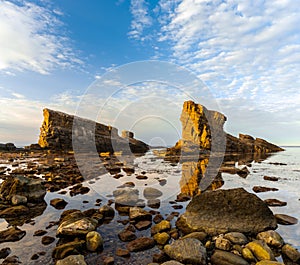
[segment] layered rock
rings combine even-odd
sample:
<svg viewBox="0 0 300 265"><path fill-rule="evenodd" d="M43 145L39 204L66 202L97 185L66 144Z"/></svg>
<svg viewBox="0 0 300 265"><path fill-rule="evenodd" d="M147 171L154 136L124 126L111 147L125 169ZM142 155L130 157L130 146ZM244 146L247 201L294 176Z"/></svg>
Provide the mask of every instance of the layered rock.
<svg viewBox="0 0 300 265"><path fill-rule="evenodd" d="M182 151L187 153L202 150L210 150L213 148L212 144L214 144L214 149L218 148L222 148L225 143L225 135L223 130L223 126L227 118L222 114L216 111L209 110L202 105L196 104L192 101L184 102L182 113L180 118L182 125L182 139L177 142L175 146L168 151L175 154Z"/></svg>
<svg viewBox="0 0 300 265"><path fill-rule="evenodd" d="M92 150L96 147L97 151L101 152L130 151L140 153L146 152L149 148L147 144L133 138L133 132L124 133L125 138L120 137L116 128L78 117L64 113L48 109L43 109L44 120L40 130L40 135L38 143L41 147L56 150L67 150L65 151L73 150L73 145L77 146L84 151Z"/></svg>
<svg viewBox="0 0 300 265"><path fill-rule="evenodd" d="M183 103L183 108L180 120L182 124L182 139L177 142L175 146L167 150L167 155L171 156L174 155L180 155L180 153L190 153L196 150L199 154L199 150L204 151L224 152L227 154L233 153L240 154L259 154L263 155L268 153L282 151L283 149L262 139L258 138L254 139L251 135L240 134L238 138L224 132L223 128L224 124L227 119L224 115L216 111L206 109L203 105L197 104L192 101L187 101Z"/></svg>

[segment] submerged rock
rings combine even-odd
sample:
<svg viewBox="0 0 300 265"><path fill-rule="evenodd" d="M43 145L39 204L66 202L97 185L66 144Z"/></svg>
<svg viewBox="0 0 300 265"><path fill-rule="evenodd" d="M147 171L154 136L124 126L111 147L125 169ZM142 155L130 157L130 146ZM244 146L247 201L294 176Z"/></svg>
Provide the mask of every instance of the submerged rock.
<svg viewBox="0 0 300 265"><path fill-rule="evenodd" d="M212 256L211 259L212 264L217 265L249 265L249 263L241 257L229 252L224 251L220 250L216 250Z"/></svg>
<svg viewBox="0 0 300 265"><path fill-rule="evenodd" d="M278 223L282 225L293 225L298 223L298 219L294 217L288 215L282 214L275 214L275 217Z"/></svg>
<svg viewBox="0 0 300 265"><path fill-rule="evenodd" d="M91 218L85 217L71 217L64 221L60 224L57 230L57 235L60 236L76 236L85 235L90 232L95 230L97 226L98 222Z"/></svg>
<svg viewBox="0 0 300 265"><path fill-rule="evenodd" d="M12 227L5 230L1 231L0 232L0 243L7 242L13 242L21 240L26 234L26 232L21 230L20 229L15 227Z"/></svg>
<svg viewBox="0 0 300 265"><path fill-rule="evenodd" d="M176 224L185 234L197 231L203 231L211 235L215 235L230 232L237 232L255 234L270 229L275 229L277 225L276 219L271 211L262 200L255 195L248 192L241 188L237 189L225 190L218 190L210 192L206 192L196 196L192 200L188 205L184 214L179 217Z"/></svg>
<svg viewBox="0 0 300 265"><path fill-rule="evenodd" d="M6 179L1 185L0 190L0 197L2 200L11 202L13 196L17 196L15 195L26 197L28 202L40 202L44 200L44 197L46 193L46 190L43 184L42 180L29 178L22 176L14 176L16 177L11 177Z"/></svg>
<svg viewBox="0 0 300 265"><path fill-rule="evenodd" d="M86 263L84 259L84 256L80 255L72 255L67 257L62 260L57 261L56 265L74 265L72 264L81 265L86 265Z"/></svg>

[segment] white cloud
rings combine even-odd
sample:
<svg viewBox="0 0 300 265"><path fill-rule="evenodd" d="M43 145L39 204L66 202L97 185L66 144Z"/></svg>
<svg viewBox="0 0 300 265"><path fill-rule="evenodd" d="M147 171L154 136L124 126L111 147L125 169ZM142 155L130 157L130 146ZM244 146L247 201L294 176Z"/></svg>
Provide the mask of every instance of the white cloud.
<svg viewBox="0 0 300 265"><path fill-rule="evenodd" d="M19 71L28 70L38 72L42 74L46 74L55 68L63 68L68 67L81 62L76 57L68 43L69 41L67 37L61 34L60 29L63 23L58 19L58 15L62 15L58 10L54 10L26 1L10 1L0 0L0 54L0 72L10 72L15 70Z"/></svg>
<svg viewBox="0 0 300 265"><path fill-rule="evenodd" d="M230 121L232 115L236 123L235 133L239 127L242 132L254 125L242 119L247 109L252 117L256 124L266 124L264 119L268 116L270 130L277 130L278 134L282 133L281 143L284 141L283 131L279 129L282 125L277 118L288 119L295 126L294 131L300 131L298 120L293 111L300 108L299 94L300 84L299 74L300 70L300 33L299 29L300 19L300 5L293 0L260 1L239 1L235 0L221 1L192 0L170 1L160 0L156 9L157 20L152 23L161 24L152 46L159 47L161 51L167 45L169 52L162 57L157 54L156 58L168 58L178 64L186 67L198 75L208 86L216 98L220 99L220 107L225 104L224 108ZM237 113L241 113L240 119L236 118ZM258 115L265 111L268 115ZM232 106L228 102L237 105Z"/></svg>
<svg viewBox="0 0 300 265"><path fill-rule="evenodd" d="M152 19L150 15L149 14L148 5L146 1L144 0L131 0L131 4L130 9L133 18L131 24L131 29L129 33L128 34L130 38L142 40L146 38L141 38L143 34L144 30L152 25Z"/></svg>

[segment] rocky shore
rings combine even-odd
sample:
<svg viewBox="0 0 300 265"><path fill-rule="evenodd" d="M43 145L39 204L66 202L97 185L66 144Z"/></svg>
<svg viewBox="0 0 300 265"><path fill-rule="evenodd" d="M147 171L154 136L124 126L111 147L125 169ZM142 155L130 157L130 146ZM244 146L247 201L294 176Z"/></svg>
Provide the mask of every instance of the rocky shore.
<svg viewBox="0 0 300 265"><path fill-rule="evenodd" d="M181 119L184 125L183 139L174 147L165 152L157 151L158 156L152 156L143 160L137 160L125 152L121 161L117 153L130 147L136 158L142 157L149 150L149 146L135 139L132 132L125 131L119 137L116 128L78 118L81 128L76 131L77 141L88 146L95 139L98 155L96 161L91 161L89 149L81 149L82 153L90 165L88 171L82 174L74 153L72 140L74 116L44 109L44 119L38 144L22 150L1 149L0 164L4 165L0 169L1 184L0 189L0 258L1 264L53 264L57 265L128 264L170 265L174 264L255 265L300 264L300 252L277 232L278 225L292 225L298 222L297 218L284 214L274 214L270 207L284 207L285 203L275 199L263 200L253 193L268 192L271 188L263 186L254 186L252 194L241 188L222 190L223 183L222 173L230 173L243 180L249 176L253 161L261 162L274 152L281 151L281 148L262 140L243 135L235 139L222 131L226 117L219 113L206 110L203 106L188 101L184 106ZM221 135L227 139L225 158L206 190L201 190L200 183L206 176L213 135ZM183 151L188 157L196 146L201 153L196 160L186 159L179 162L178 158ZM33 241L33 252L28 259L22 251L17 250ZM179 189L168 190L175 176L179 176ZM279 181L273 176L264 176L265 183ZM100 185L107 187L104 193L97 193ZM149 167L143 167L139 163L148 163ZM159 162L163 169L158 168Z"/></svg>

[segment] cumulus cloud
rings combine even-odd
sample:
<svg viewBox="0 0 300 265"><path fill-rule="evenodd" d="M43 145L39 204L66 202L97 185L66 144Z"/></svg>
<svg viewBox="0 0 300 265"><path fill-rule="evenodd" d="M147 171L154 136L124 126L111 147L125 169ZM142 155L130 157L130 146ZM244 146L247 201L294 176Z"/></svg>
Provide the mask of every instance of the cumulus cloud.
<svg viewBox="0 0 300 265"><path fill-rule="evenodd" d="M81 63L72 50L67 37L61 33L62 22L59 20L59 16L63 14L60 11L51 9L28 1L10 1L0 0L0 54L0 71L4 73L10 72L15 70L20 71L28 70L38 72L42 74L46 74L50 71L56 68L63 68L72 66L72 65Z"/></svg>
<svg viewBox="0 0 300 265"><path fill-rule="evenodd" d="M142 40L146 39L144 38L146 37L142 37L144 30L152 25L152 18L149 13L148 4L145 0L131 0L131 3L130 10L133 18L131 24L131 29L128 34L130 38Z"/></svg>
<svg viewBox="0 0 300 265"><path fill-rule="evenodd" d="M158 54L157 58L166 58L186 67L194 72L205 82L219 102L221 109L224 108L229 119L239 113L241 118L235 119L241 131L246 131L251 125L243 121L243 116L248 109L257 124L265 124L264 117L268 116L269 120L277 124L277 130L281 125L277 118L280 113L282 119L294 117L290 122L298 129L297 119L293 114L295 109L300 108L299 94L300 48L299 44L300 34L298 27L300 22L300 6L294 1L290 0L282 1L278 0L270 2L266 1L239 1L235 0L223 1L192 0L170 1L160 0L157 6L157 22L160 26L156 38L152 38L155 46L162 47L168 46L168 55ZM271 115L258 115L261 111L267 112ZM239 108L246 111L238 112Z"/></svg>

